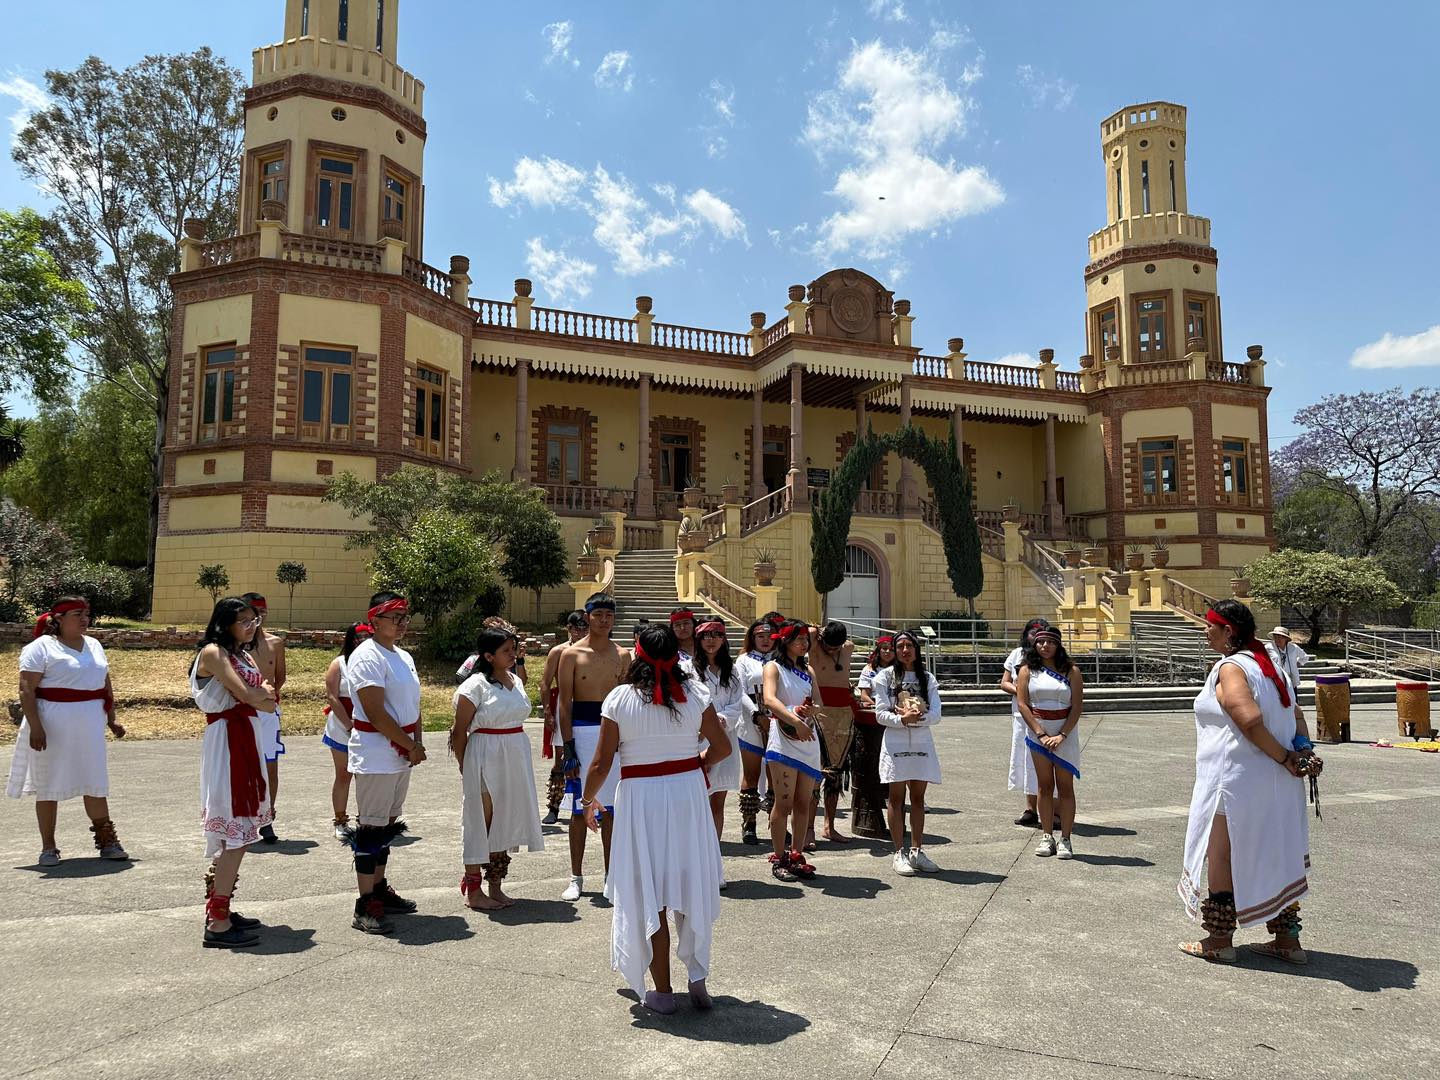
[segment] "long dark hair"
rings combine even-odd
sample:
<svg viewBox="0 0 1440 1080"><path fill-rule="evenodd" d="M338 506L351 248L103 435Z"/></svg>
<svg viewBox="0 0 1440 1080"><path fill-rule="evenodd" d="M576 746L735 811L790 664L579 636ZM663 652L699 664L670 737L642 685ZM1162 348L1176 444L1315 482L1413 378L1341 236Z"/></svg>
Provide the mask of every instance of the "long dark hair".
<svg viewBox="0 0 1440 1080"><path fill-rule="evenodd" d="M354 622L347 629L342 647L342 657L347 661L360 643L359 636L360 632L359 627L369 625L361 622Z"/></svg>
<svg viewBox="0 0 1440 1080"><path fill-rule="evenodd" d="M773 626L767 618L761 618L753 622L748 628L742 645L745 652L759 651L756 647L755 637L757 630L763 627L769 635Z"/></svg>
<svg viewBox="0 0 1440 1080"><path fill-rule="evenodd" d="M734 677L734 660L729 653L728 638L722 634L720 649L716 653L714 666L718 673L721 687L729 685ZM692 659L696 675L703 680L710 665L709 660L697 629L695 654Z"/></svg>
<svg viewBox="0 0 1440 1080"><path fill-rule="evenodd" d="M1037 617L1030 620L1023 627L1019 642L1019 648L1024 651L1029 648L1032 635L1038 630L1051 628L1051 624L1046 619Z"/></svg>
<svg viewBox="0 0 1440 1080"><path fill-rule="evenodd" d="M1216 602L1211 605L1214 611L1226 620L1233 631L1233 646L1236 651L1243 651L1255 637L1257 627L1254 615L1248 607L1239 601L1227 598Z"/></svg>
<svg viewBox="0 0 1440 1080"><path fill-rule="evenodd" d="M649 623L637 633L637 644L651 658L660 662L677 659L679 653L678 640L667 624ZM622 682L632 687L647 703L652 702L657 682L656 667L640 657L638 650ZM687 685L692 678L678 662L672 669L674 681L666 680L660 683L663 704L672 714L676 712L672 689L676 683L686 688L687 699L690 694Z"/></svg>
<svg viewBox="0 0 1440 1080"><path fill-rule="evenodd" d="M238 597L224 597L216 603L204 632L197 646L197 654L210 644L218 645L233 657L244 651L246 643L236 640L229 630L238 621L242 611L253 610L247 601ZM194 668L193 658L190 666Z"/></svg>
<svg viewBox="0 0 1440 1080"><path fill-rule="evenodd" d="M1058 674L1068 676L1073 666L1073 662L1065 648L1062 641L1058 641L1055 655L1052 662L1048 666L1040 656L1036 647L1036 640L1033 636L1026 649L1025 662L1027 667L1033 672L1048 667ZM1058 638L1060 633L1055 627L1045 627L1050 631Z"/></svg>
<svg viewBox="0 0 1440 1080"><path fill-rule="evenodd" d="M871 651L867 660L867 665L873 673L880 670L880 661L881 645L878 637L875 646ZM893 635L883 634L890 638L890 645L892 653L892 664L894 651L893 644Z"/></svg>
<svg viewBox="0 0 1440 1080"><path fill-rule="evenodd" d="M482 673L490 682L499 684L492 661L486 658L486 653L495 654L509 640L519 641L517 632L507 625L486 627L479 633L475 647L477 655L472 668L472 673Z"/></svg>
<svg viewBox="0 0 1440 1080"><path fill-rule="evenodd" d="M803 654L797 659L792 659L788 652L789 643L801 634L805 635L808 643L809 626L805 621L791 619L786 621L776 628L776 634L796 628L787 640L777 640L775 649L772 654L772 659L786 669L792 671L809 671L808 656Z"/></svg>
<svg viewBox="0 0 1440 1080"><path fill-rule="evenodd" d="M928 704L928 672L922 654L922 644L919 636L905 629L896 634L894 639L895 653L890 669L893 674L894 690L897 695L902 686L906 672L899 657L898 646L901 638L911 641L915 649L915 663L914 670L919 694Z"/></svg>
<svg viewBox="0 0 1440 1080"><path fill-rule="evenodd" d="M268 604L265 597L257 592L248 592L240 595L240 599L246 601L256 613L262 615L261 621L257 623L253 634L248 644L252 649L259 641L264 632L264 621L261 609L268 611Z"/></svg>

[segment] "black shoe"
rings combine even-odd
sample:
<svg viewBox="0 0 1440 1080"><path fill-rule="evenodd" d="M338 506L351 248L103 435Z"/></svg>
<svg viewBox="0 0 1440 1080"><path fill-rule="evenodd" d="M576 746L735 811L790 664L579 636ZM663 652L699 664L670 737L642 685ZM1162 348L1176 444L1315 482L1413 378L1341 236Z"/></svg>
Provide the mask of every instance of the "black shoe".
<svg viewBox="0 0 1440 1080"><path fill-rule="evenodd" d="M260 827L259 834L261 841L267 844L274 844L278 842L278 838L271 823Z"/></svg>
<svg viewBox="0 0 1440 1080"><path fill-rule="evenodd" d="M382 902L385 914L407 914L416 912L418 908L418 903L399 896L386 881L377 886L373 894Z"/></svg>
<svg viewBox="0 0 1440 1080"><path fill-rule="evenodd" d="M1030 828L1038 827L1039 823L1038 813L1032 809L1027 809L1021 816L1014 820L1014 825Z"/></svg>
<svg viewBox="0 0 1440 1080"><path fill-rule="evenodd" d="M742 835L742 844L753 846L758 845L759 840L754 823L750 823L744 827Z"/></svg>
<svg viewBox="0 0 1440 1080"><path fill-rule="evenodd" d="M258 944L260 940L258 936L243 929L234 923L232 914L232 928L222 932L205 929L203 939L203 948L221 948L226 949L250 947Z"/></svg>
<svg viewBox="0 0 1440 1080"><path fill-rule="evenodd" d="M232 911L230 914L230 919L232 926L244 931L248 931L261 926L261 920L249 918Z"/></svg>
<svg viewBox="0 0 1440 1080"><path fill-rule="evenodd" d="M384 917L384 909L383 902L373 894L360 897L356 901L352 927L365 933L378 935L391 933L393 927Z"/></svg>
<svg viewBox="0 0 1440 1080"><path fill-rule="evenodd" d="M558 808L550 808L547 813L542 819L542 825L553 825L558 824Z"/></svg>

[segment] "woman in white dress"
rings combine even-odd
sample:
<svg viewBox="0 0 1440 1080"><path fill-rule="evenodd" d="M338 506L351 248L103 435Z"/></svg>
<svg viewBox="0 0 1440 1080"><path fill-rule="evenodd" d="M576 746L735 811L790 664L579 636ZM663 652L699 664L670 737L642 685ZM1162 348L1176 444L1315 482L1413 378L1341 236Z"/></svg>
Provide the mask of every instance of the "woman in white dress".
<svg viewBox="0 0 1440 1080"><path fill-rule="evenodd" d="M746 633L742 655L735 660L735 670L740 679L742 692L751 700L735 732L739 753L738 767L742 774L738 798L742 821L742 842L748 845L758 845L757 819L762 797L768 790L764 760L767 732L767 718L762 705L764 667L771 657L773 646L773 626L766 617L751 624Z"/></svg>
<svg viewBox="0 0 1440 1080"><path fill-rule="evenodd" d="M1024 625L1019 645L1006 657L1000 687L1011 699L1012 736L1007 787L1010 791L1021 790L1025 795L1026 809L1013 823L1026 829L1038 827L1040 820L1037 813L1038 788L1032 755L1025 741L1028 730L1020 712L1018 698L1018 684L1019 670L1024 664L1033 633L1051 625L1044 618L1034 618Z"/></svg>
<svg viewBox="0 0 1440 1080"><path fill-rule="evenodd" d="M1024 667L1019 670L1017 697L1038 784L1038 818L1046 830L1033 854L1043 857L1057 856L1064 861L1073 858L1072 832L1076 811L1075 781L1079 776L1081 750L1078 729L1083 709L1083 677L1063 646L1059 630L1052 626L1033 632ZM1052 832L1057 800L1061 835L1058 845Z"/></svg>
<svg viewBox="0 0 1440 1080"><path fill-rule="evenodd" d="M331 792L334 818L335 839L346 840L349 823L348 804L352 778L348 768L348 742L353 724L353 701L348 681L347 667L349 658L357 646L371 636L373 629L369 624L358 622L352 624L347 630L340 655L333 659L327 670L324 682L328 703L324 711L326 720L321 742L331 750L334 773Z"/></svg>
<svg viewBox="0 0 1440 1080"><path fill-rule="evenodd" d="M259 621L253 609L241 598L222 598L215 607L190 668L189 680L192 697L208 721L203 738L200 784L201 816L207 856L213 860L207 879L206 925L202 944L208 948L250 947L259 941L252 931L259 921L245 918L229 910L242 856L273 816L262 749L263 731L257 714L274 710L277 696L242 645L250 640Z"/></svg>
<svg viewBox="0 0 1440 1080"><path fill-rule="evenodd" d="M513 672L519 635L508 627L484 628L479 637L471 675L456 690L453 700L455 715L449 743L462 775L462 836L464 872L460 885L461 897L473 910L493 910L510 906L514 901L502 891L509 867L511 850L524 845L531 851L544 850L529 740L523 726L532 709L524 681ZM481 894L482 884L488 887L488 896Z"/></svg>
<svg viewBox="0 0 1440 1080"><path fill-rule="evenodd" d="M925 796L928 785L942 780L931 727L941 719L941 704L937 680L925 669L919 638L908 630L894 635L894 664L876 673L872 685L876 706L876 719L885 728L879 766L879 781L889 785L889 823L895 851L891 865L896 873L911 877L918 871L933 873L939 869L924 851ZM911 846L905 846L904 804L909 794Z"/></svg>
<svg viewBox="0 0 1440 1080"><path fill-rule="evenodd" d="M818 738L810 714L814 693L807 658L810 641L808 623L788 619L774 633L775 649L772 659L764 666L763 701L772 716L766 753L775 799L770 818L773 876L785 882L813 878L817 872L801 851L812 818L814 787L823 777ZM786 841L787 826L796 845L792 848Z"/></svg>
<svg viewBox="0 0 1440 1080"><path fill-rule="evenodd" d="M892 665L894 661L894 635L884 634L877 639L874 647L857 679L856 695L863 709L873 711L875 704L872 689L875 676L882 670Z"/></svg>
<svg viewBox="0 0 1440 1080"><path fill-rule="evenodd" d="M61 862L56 835L59 802L81 796L100 859L128 860L109 815L106 727L119 739L125 730L116 722L107 656L98 641L86 635L90 620L89 603L81 597L62 597L36 623L33 640L22 650L19 660L19 697L24 716L17 739L6 791L11 798L34 796L42 848L37 865L48 868Z"/></svg>
<svg viewBox="0 0 1440 1080"><path fill-rule="evenodd" d="M1180 943L1184 952L1210 961L1233 963L1238 958L1233 943L1234 930L1264 924L1274 940L1249 946L1255 952L1298 965L1308 961L1300 942L1300 901L1308 892L1309 845L1304 777L1318 775L1323 768L1293 703L1293 688L1255 637L1254 615L1239 601L1222 600L1207 615L1207 641L1221 655L1196 701L1196 778L1188 822L1184 866L1178 889L1188 917L1199 920L1208 935L1203 940ZM1202 900L1202 876L1209 893Z"/></svg>
<svg viewBox="0 0 1440 1080"><path fill-rule="evenodd" d="M720 852L706 795L705 769L714 769L729 752L729 738L700 681L679 664L677 640L667 625L651 624L637 637L634 659L623 681L608 694L601 706L602 728L582 793L586 825L594 832L604 809L598 797L618 751L621 769L614 805L614 832L605 895L613 903L612 964L647 1008L666 1015L676 1009L671 982L667 912L674 913L678 958L686 967L692 1006L707 1009L713 1004L704 984L709 971L713 925L719 914ZM647 967L655 988L644 990ZM709 745L700 755L695 750L701 738Z"/></svg>
<svg viewBox="0 0 1440 1080"><path fill-rule="evenodd" d="M697 651L693 659L693 669L705 687L712 704L724 725L730 748L722 762L708 773L710 800L717 838L723 834L727 793L740 787L740 757L737 746L738 734L747 712L753 711L753 706L743 691L740 677L730 656L724 622L717 620L707 620L697 627L695 633Z"/></svg>

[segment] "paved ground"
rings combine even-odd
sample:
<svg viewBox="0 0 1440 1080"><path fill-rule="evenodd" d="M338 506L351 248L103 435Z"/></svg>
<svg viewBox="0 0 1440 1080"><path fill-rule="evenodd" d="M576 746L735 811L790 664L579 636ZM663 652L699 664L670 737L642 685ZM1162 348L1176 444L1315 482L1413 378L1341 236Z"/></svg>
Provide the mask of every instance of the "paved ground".
<svg viewBox="0 0 1440 1080"><path fill-rule="evenodd" d="M1440 1047L1434 1019L1440 1000L1434 820L1440 805L1440 756L1354 745L1328 748L1322 821L1313 826L1314 893L1304 906L1312 966L1297 970L1258 960L1218 968L1180 955L1174 944L1191 930L1174 895L1193 766L1190 718L1180 715L1108 715L1088 721L1075 862L1032 858L1033 835L1011 826L1017 802L1004 791L1007 717L949 720L936 731L948 782L934 793L929 848L945 871L937 877L895 878L882 848L864 843L814 858L823 875L810 886L780 885L731 829L725 847L730 885L716 935L711 983L719 1008L655 1019L622 994L607 961L611 913L597 896L573 906L556 900L568 870L560 835L544 854L515 856L510 891L526 901L496 918L466 911L459 903L458 780L452 768L433 761L416 774L408 816L416 840L393 858L392 880L423 906L395 939L367 938L348 928L352 884L347 857L327 835L329 759L316 740L292 741L280 792L284 833L301 838L246 858L237 908L270 924L262 947L234 954L199 948L202 846L194 818L198 742L119 744L112 748L113 814L135 861L128 869L93 861L78 802L62 806L63 867L39 871L30 804L0 799L0 954L9 1015L0 1033L0 1077L386 1078L593 1077L1051 1077L1075 1080L1143 1075L1211 1077L1402 1077L1433 1069ZM1391 711L1356 712L1356 738L1390 734Z"/></svg>

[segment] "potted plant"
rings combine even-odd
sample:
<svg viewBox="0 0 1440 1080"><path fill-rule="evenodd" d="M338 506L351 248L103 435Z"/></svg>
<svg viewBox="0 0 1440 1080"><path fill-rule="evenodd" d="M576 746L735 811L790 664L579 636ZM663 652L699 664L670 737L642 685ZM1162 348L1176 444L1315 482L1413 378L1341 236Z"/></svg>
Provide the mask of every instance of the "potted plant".
<svg viewBox="0 0 1440 1080"><path fill-rule="evenodd" d="M756 584L762 586L772 586L776 575L775 554L773 550L767 547L760 547L755 550L753 569Z"/></svg>
<svg viewBox="0 0 1440 1080"><path fill-rule="evenodd" d="M1103 549L1097 545L1092 543L1083 548L1083 564L1089 566L1100 566L1103 555Z"/></svg>
<svg viewBox="0 0 1440 1080"><path fill-rule="evenodd" d="M698 527L697 521L691 516L682 516L677 534L677 545L682 553L692 553L704 550L708 541L704 530Z"/></svg>
<svg viewBox="0 0 1440 1080"><path fill-rule="evenodd" d="M580 578L584 580L594 580L598 575L601 568L601 559L587 535L576 561L577 571Z"/></svg>
<svg viewBox="0 0 1440 1080"><path fill-rule="evenodd" d="M615 547L616 531L613 523L603 518L596 518L589 534L593 541L595 547L609 549Z"/></svg>
<svg viewBox="0 0 1440 1080"><path fill-rule="evenodd" d="M1152 540L1151 560L1156 569L1167 567L1170 556L1168 543L1164 538L1157 536Z"/></svg>
<svg viewBox="0 0 1440 1080"><path fill-rule="evenodd" d="M740 486L733 476L727 476L722 486L722 504L736 504L740 502Z"/></svg>
<svg viewBox="0 0 1440 1080"><path fill-rule="evenodd" d="M1129 593L1131 586L1131 573L1124 571L1120 571L1113 574L1113 582L1117 594L1125 594Z"/></svg>
<svg viewBox="0 0 1440 1080"><path fill-rule="evenodd" d="M1007 502L1001 507L1002 519L1005 522L1017 522L1021 521L1019 508L1015 503Z"/></svg>
<svg viewBox="0 0 1440 1080"><path fill-rule="evenodd" d="M682 494L683 506L687 508L698 508L702 506L702 490L696 483L693 477L688 477Z"/></svg>
<svg viewBox="0 0 1440 1080"><path fill-rule="evenodd" d="M1230 580L1230 585L1233 595L1238 598L1248 598L1251 584L1245 567L1237 567L1232 572L1232 576Z"/></svg>
<svg viewBox="0 0 1440 1080"><path fill-rule="evenodd" d="M1144 553L1141 545L1134 543L1126 545L1125 567L1131 571L1137 571L1143 569L1144 563Z"/></svg>
<svg viewBox="0 0 1440 1080"><path fill-rule="evenodd" d="M1084 554L1081 548L1072 544L1063 549L1063 554L1067 568L1073 569L1077 569L1081 566Z"/></svg>

